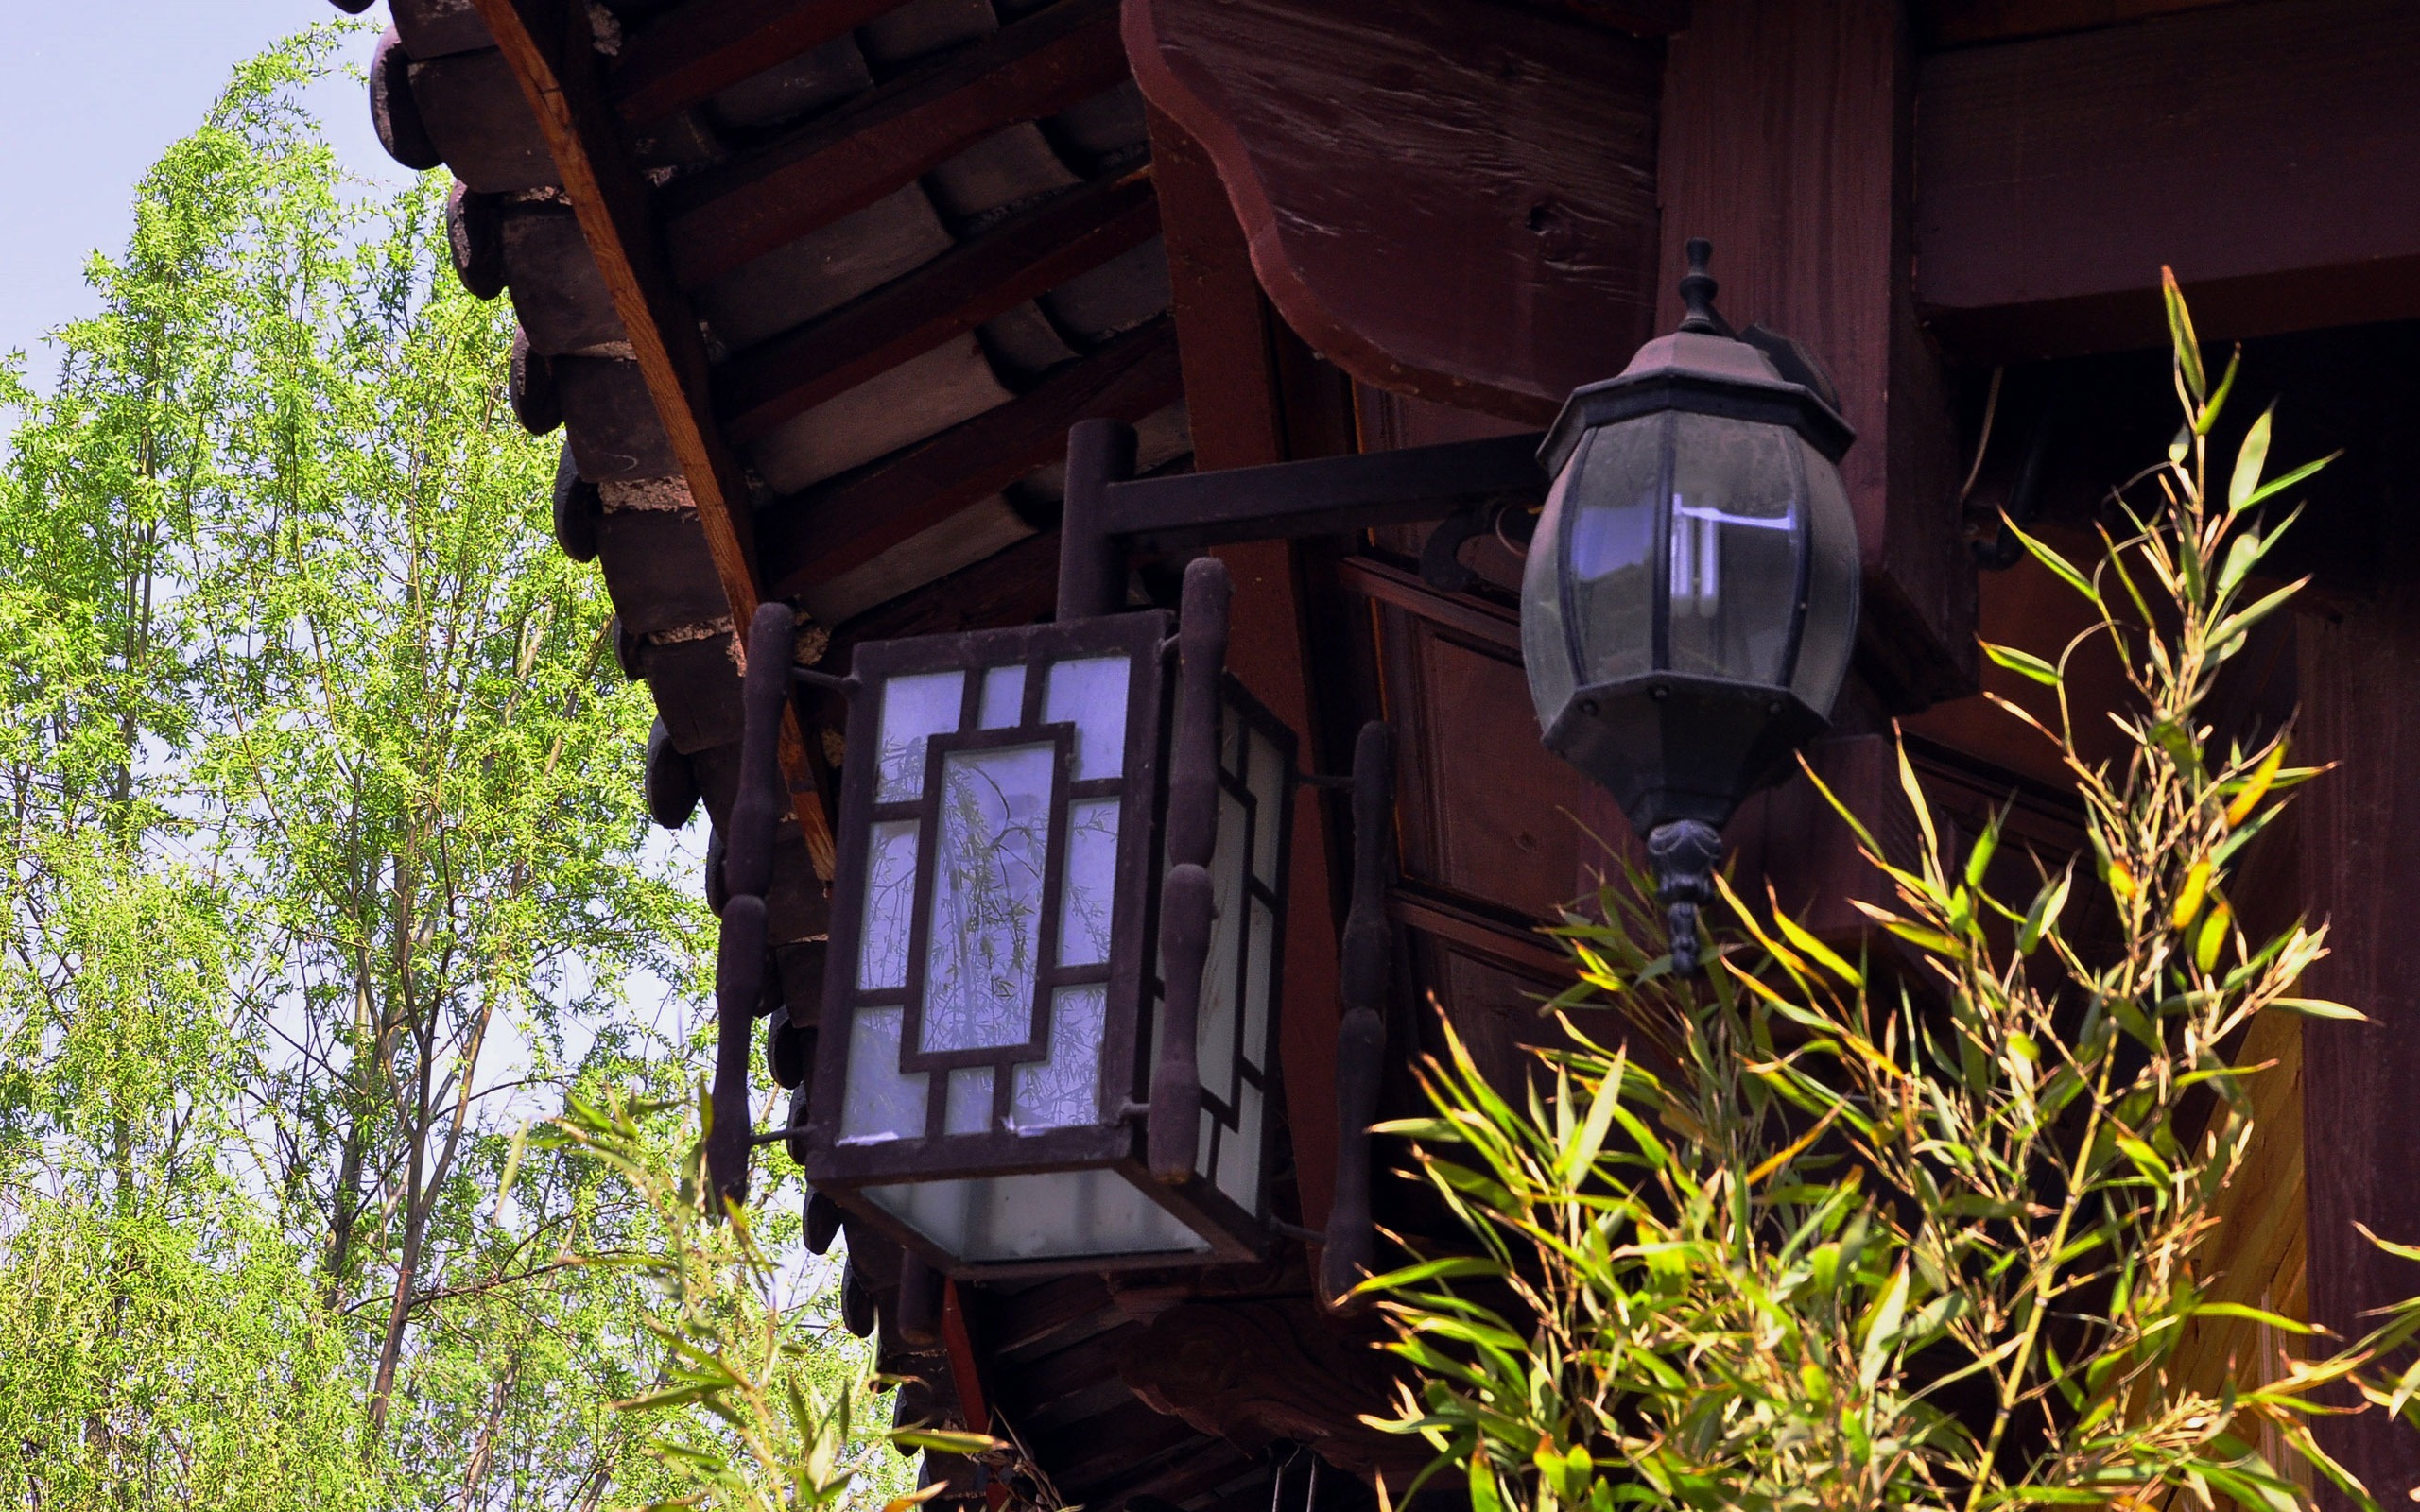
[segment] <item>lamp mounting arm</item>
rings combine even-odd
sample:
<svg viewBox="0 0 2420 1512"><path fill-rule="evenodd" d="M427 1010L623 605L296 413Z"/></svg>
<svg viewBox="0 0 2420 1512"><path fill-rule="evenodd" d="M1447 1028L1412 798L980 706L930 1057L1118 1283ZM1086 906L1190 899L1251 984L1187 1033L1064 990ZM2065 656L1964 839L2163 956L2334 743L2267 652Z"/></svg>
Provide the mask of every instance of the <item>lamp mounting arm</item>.
<svg viewBox="0 0 2420 1512"><path fill-rule="evenodd" d="M1205 556L1187 565L1178 627L1181 708L1171 747L1166 827L1166 857L1170 867L1162 887L1162 957L1165 974L1165 1019L1160 1057L1153 1069L1146 1127L1148 1162L1156 1180L1179 1185L1194 1176L1200 1143L1201 1088L1197 1043L1199 1012L1215 908L1215 886L1209 870L1217 837L1219 688L1228 639L1229 576L1224 563Z"/></svg>
<svg viewBox="0 0 2420 1512"><path fill-rule="evenodd" d="M1377 1116L1386 1051L1383 1005L1389 976L1392 941L1385 908L1392 783L1392 730L1382 721L1364 723L1356 743L1353 775L1354 868L1351 903L1341 943L1340 983L1344 1012L1338 1028L1336 1084L1338 1136L1336 1177L1319 1270L1319 1293L1323 1305L1333 1311L1356 1311L1352 1291L1374 1267L1372 1126Z"/></svg>

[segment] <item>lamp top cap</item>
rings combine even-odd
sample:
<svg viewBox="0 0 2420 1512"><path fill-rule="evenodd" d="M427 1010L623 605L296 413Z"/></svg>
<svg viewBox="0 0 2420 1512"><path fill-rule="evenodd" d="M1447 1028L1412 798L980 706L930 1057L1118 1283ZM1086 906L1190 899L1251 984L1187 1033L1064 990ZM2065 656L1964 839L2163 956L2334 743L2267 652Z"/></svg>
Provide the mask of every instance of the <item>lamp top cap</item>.
<svg viewBox="0 0 2420 1512"><path fill-rule="evenodd" d="M1540 464L1550 478L1560 473L1588 429L1667 409L1787 425L1800 432L1825 458L1837 462L1856 435L1837 410L1829 385L1797 344L1756 326L1737 333L1713 306L1719 284L1708 271L1713 245L1702 236L1685 242L1687 271L1677 284L1686 311L1676 329L1644 343L1619 375L1573 390L1539 450Z"/></svg>

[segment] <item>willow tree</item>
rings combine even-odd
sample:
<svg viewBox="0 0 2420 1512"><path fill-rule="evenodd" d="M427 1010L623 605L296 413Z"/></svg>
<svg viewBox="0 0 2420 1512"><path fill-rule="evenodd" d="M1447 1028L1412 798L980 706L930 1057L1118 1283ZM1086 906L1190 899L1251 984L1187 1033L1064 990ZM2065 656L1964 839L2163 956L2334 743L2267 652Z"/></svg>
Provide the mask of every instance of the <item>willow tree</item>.
<svg viewBox="0 0 2420 1512"><path fill-rule="evenodd" d="M101 313L56 333L57 381L42 394L10 369L4 399L17 414L0 480L0 859L9 878L0 938L0 1503L43 1505L596 1504L633 1447L605 1405L644 1386L658 1367L622 1279L559 1275L556 1255L643 1240L648 1215L569 1163L534 1176L507 1212L484 1198L511 1128L581 1081L648 1079L661 1061L626 1009L634 984L680 1002L694 986L694 906L648 850L636 763L651 711L614 665L601 585L553 548L545 522L556 444L518 431L501 392L510 312L469 298L445 268L438 178L387 197L345 177L297 97L348 34L321 27L244 64L199 130L172 146L139 185L126 250L91 266Z"/></svg>

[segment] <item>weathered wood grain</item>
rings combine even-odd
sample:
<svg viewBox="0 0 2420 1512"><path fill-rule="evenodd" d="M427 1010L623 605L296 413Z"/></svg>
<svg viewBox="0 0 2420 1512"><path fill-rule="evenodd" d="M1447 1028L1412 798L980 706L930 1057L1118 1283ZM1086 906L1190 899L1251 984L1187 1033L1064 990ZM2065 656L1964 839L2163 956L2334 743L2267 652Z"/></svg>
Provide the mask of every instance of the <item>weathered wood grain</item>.
<svg viewBox="0 0 2420 1512"><path fill-rule="evenodd" d="M2141 21L2130 26L1937 55L1920 70L1916 124L1916 291L1931 326L1959 350L1992 360L2161 344L2164 327L2157 289L2161 264L2176 267L2204 339L2420 316L2420 199L2398 189L2420 154L2420 95L2410 62L2420 50L2420 10L2399 0L2268 0Z"/></svg>
<svg viewBox="0 0 2420 1512"><path fill-rule="evenodd" d="M1146 95L1204 146L1249 236L1251 261L1274 305L1307 343L1357 376L1383 387L1545 424L1570 387L1616 372L1647 332L1654 302L1655 140L1660 46L1632 37L1467 0L1132 0L1126 11L1128 47Z"/></svg>

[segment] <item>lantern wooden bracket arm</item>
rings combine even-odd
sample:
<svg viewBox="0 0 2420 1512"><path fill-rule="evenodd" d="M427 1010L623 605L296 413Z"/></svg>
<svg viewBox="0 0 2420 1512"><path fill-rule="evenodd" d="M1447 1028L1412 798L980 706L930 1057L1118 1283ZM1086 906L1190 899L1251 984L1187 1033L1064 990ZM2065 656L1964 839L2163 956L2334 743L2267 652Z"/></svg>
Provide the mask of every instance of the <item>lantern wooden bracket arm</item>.
<svg viewBox="0 0 2420 1512"><path fill-rule="evenodd" d="M1377 1118L1386 1051L1383 1006L1389 978L1392 937L1385 910L1393 782L1392 733L1386 723L1372 720L1361 728L1356 746L1352 782L1354 863L1352 899L1342 939L1340 986L1343 1012L1338 1030L1336 1097L1338 1130L1336 1178L1318 1276L1320 1300L1332 1312L1357 1311L1366 1303L1353 1296L1354 1288L1374 1270L1375 1231L1372 1197L1374 1153L1371 1127Z"/></svg>
<svg viewBox="0 0 2420 1512"><path fill-rule="evenodd" d="M1543 500L1549 482L1537 458L1542 432L1429 446L1143 479L1107 481L1092 517L1078 523L1113 549L1171 553L1253 541L1306 537L1447 519L1461 510L1517 504L1525 508Z"/></svg>
<svg viewBox="0 0 2420 1512"><path fill-rule="evenodd" d="M769 884L775 830L789 797L781 766L780 737L787 709L788 679L795 616L786 605L774 600L758 606L749 625L742 698L744 717L739 778L721 865L723 886L716 981L717 1040L712 1095L714 1121L706 1153L714 1188L734 1201L745 1201L749 1184L749 1150L758 1142L751 1132L749 1075L751 1032L769 980L765 894Z"/></svg>

